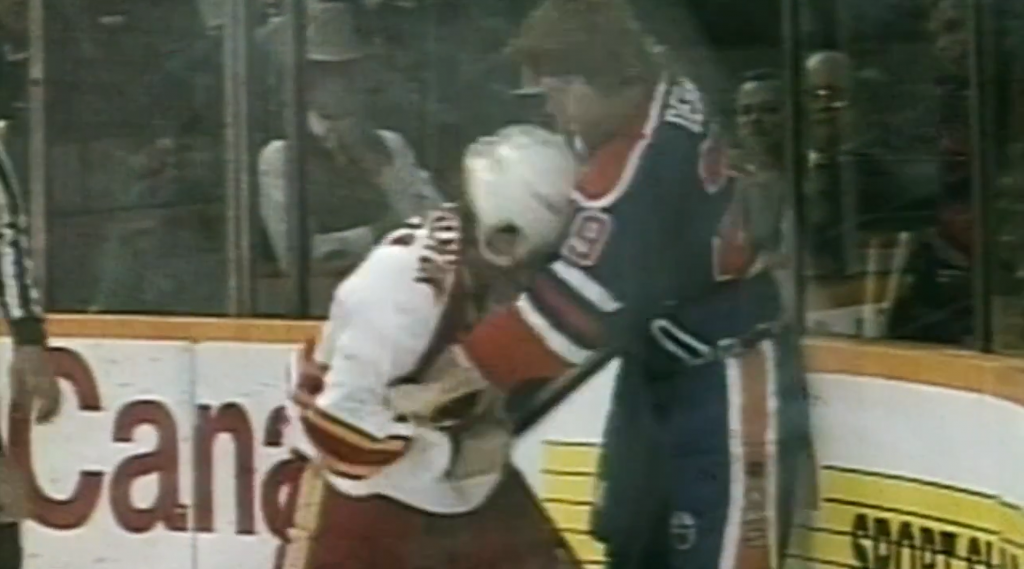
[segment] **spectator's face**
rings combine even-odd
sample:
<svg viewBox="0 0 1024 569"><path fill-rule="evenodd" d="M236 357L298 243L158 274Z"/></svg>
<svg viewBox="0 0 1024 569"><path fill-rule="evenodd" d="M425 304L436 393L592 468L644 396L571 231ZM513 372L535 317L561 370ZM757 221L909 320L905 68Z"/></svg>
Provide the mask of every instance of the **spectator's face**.
<svg viewBox="0 0 1024 569"><path fill-rule="evenodd" d="M958 74L966 74L970 49L969 38L966 28L966 6L962 0L941 0L933 9L929 23L929 27L934 37L936 53L948 71Z"/></svg>
<svg viewBox="0 0 1024 569"><path fill-rule="evenodd" d="M848 120L849 106L849 80L851 68L849 60L845 55L835 52L823 52L812 56L808 59L806 70L807 93L812 142L818 148L833 146L840 142L844 123Z"/></svg>
<svg viewBox="0 0 1024 569"><path fill-rule="evenodd" d="M309 62L306 67L307 83L306 93L308 109L328 120L339 120L359 114L363 109L363 99L366 83L366 60L357 59L343 62Z"/></svg>
<svg viewBox="0 0 1024 569"><path fill-rule="evenodd" d="M0 0L0 31L5 35L20 39L24 36L27 24L27 0Z"/></svg>
<svg viewBox="0 0 1024 569"><path fill-rule="evenodd" d="M776 81L751 81L743 84L738 91L736 99L736 119L741 142L745 148L762 154L775 155L781 146L782 114L781 85Z"/></svg>

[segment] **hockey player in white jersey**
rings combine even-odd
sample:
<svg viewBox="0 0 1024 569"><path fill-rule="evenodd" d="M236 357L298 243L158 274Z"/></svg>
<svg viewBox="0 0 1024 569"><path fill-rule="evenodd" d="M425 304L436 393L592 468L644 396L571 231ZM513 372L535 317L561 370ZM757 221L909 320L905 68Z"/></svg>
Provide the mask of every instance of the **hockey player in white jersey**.
<svg viewBox="0 0 1024 569"><path fill-rule="evenodd" d="M510 429L500 393L466 370L452 346L486 308L482 300L494 280L512 278L555 244L571 210L570 191L576 175L575 159L560 137L535 126L510 126L469 146L464 157L465 201L459 206L447 206L410 222L383 240L336 290L319 340L294 359L289 407L291 446L304 462L304 471L292 490L285 510L289 529L274 566L289 569L532 569L570 567L554 528L538 509L521 476L509 465Z"/></svg>

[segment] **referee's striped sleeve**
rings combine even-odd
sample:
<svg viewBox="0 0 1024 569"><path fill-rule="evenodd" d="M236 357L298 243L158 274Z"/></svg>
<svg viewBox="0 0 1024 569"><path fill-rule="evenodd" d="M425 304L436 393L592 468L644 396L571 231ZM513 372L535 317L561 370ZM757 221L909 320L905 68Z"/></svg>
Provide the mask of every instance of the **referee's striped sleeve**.
<svg viewBox="0 0 1024 569"><path fill-rule="evenodd" d="M7 320L16 344L41 345L46 341L43 311L40 302L39 294L33 279L32 263L29 253L27 216L21 200L16 174L4 145L0 141L0 309Z"/></svg>

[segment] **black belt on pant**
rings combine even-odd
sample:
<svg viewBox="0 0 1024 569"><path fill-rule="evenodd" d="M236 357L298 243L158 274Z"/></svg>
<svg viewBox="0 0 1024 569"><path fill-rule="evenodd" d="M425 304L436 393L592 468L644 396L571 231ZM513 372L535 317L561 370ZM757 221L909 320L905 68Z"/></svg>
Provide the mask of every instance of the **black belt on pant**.
<svg viewBox="0 0 1024 569"><path fill-rule="evenodd" d="M722 338L712 342L706 341L685 330L668 318L658 318L651 321L649 330L657 344L667 352L688 366L695 367L740 356L752 349L765 340L779 336L787 326L782 321L776 321L758 324L741 336Z"/></svg>

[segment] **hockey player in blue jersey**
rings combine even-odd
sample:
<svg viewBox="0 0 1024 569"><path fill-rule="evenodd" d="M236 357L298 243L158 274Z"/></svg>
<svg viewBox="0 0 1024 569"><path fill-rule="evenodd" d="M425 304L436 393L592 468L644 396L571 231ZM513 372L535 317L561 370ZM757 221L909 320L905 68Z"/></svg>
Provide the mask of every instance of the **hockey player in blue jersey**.
<svg viewBox="0 0 1024 569"><path fill-rule="evenodd" d="M731 181L724 147L710 129L701 93L690 80L667 74L627 5L618 0L545 0L527 19L508 51L536 81L558 123L585 147L586 164L575 191L576 210L559 249L512 306L491 315L476 326L463 343L467 365L483 379L511 390L555 378L602 350L615 350L622 362L605 437L594 531L607 545L611 569L767 569L779 567L788 543L798 489L810 483L797 477L808 466L810 443L806 390L797 338L787 318L773 266L783 255L749 223L751 201ZM501 227L507 241L517 228Z"/></svg>

